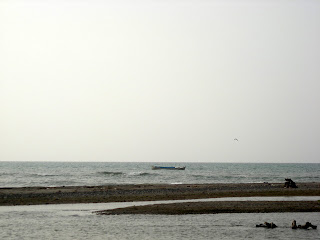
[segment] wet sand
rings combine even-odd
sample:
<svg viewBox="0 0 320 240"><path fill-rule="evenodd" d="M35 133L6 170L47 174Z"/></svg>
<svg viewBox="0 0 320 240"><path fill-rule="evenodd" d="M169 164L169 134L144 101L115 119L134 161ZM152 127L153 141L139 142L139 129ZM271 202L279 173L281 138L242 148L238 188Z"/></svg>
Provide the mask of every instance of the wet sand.
<svg viewBox="0 0 320 240"><path fill-rule="evenodd" d="M192 202L180 203L164 204L160 204L141 206L135 206L131 207L100 211L97 212L98 215L110 215L133 214L159 214L170 215L193 214L206 214L229 213L259 213L282 212L320 212L320 201L216 201L212 202Z"/></svg>
<svg viewBox="0 0 320 240"><path fill-rule="evenodd" d="M238 184L180 184L176 185L154 184L150 185L146 184L136 185L112 185L96 186L36 187L14 188L0 188L0 206L21 205L50 204L77 203L96 203L119 202L145 201L162 200L177 200L209 198L230 197L270 196L320 196L320 183L297 183L298 188L284 188L284 183L242 183Z"/></svg>

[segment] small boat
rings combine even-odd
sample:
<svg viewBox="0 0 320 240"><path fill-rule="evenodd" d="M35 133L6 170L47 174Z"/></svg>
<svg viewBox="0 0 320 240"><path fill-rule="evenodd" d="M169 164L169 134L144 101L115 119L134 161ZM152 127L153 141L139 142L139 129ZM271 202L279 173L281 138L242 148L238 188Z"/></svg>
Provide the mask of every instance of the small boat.
<svg viewBox="0 0 320 240"><path fill-rule="evenodd" d="M170 167L156 166L152 166L152 170L162 170L160 169L169 170L185 170L185 166L183 167Z"/></svg>

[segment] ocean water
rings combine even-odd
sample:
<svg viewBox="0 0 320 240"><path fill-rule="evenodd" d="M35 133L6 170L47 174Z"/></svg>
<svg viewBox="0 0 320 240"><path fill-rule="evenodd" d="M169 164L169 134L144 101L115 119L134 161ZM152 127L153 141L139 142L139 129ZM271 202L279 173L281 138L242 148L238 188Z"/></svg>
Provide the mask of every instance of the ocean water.
<svg viewBox="0 0 320 240"><path fill-rule="evenodd" d="M214 239L260 239L319 239L320 233L319 227L320 221L319 213L277 213L243 214L215 214L170 216L164 215L121 215L117 216L97 215L94 211L138 204L140 203L105 203L103 204L72 204L50 205L20 206L0 206L0 239L54 239L77 240L88 239L97 240L108 239L131 240L160 239L195 239L199 240ZM170 166L187 166L185 171L151 170L152 163L86 163L64 162L0 162L0 187L53 186L96 185L121 184L149 184L162 183L171 184L194 183L223 183L246 182L284 182L284 178L291 178L297 182L319 182L320 172L320 164L283 164L221 163L154 163L155 165ZM318 230L292 230L290 226L293 219L297 220L297 224L303 224L308 221L318 226ZM255 225L266 221L276 223L279 227L275 229L256 228ZM230 198L223 201L233 200ZM250 198L254 201L258 199Z"/></svg>
<svg viewBox="0 0 320 240"><path fill-rule="evenodd" d="M319 228L315 230L294 230L290 228L292 220L295 219L298 224L303 224L308 221L315 225L319 225L320 222L319 213L277 213L243 214L219 214L185 215L172 216L162 215L120 215L116 216L100 215L95 215L94 210L108 209L108 204L80 204L66 205L61 205L22 206L4 207L0 207L0 225L1 229L0 234L0 239L23 239L27 240L42 239L57 239L72 240L76 239L81 240L89 239L96 240L110 239L129 240L144 240L155 239L159 240L178 239L195 239L199 240L216 239L234 240L235 239L260 239L258 240L271 239L287 240L296 239L319 239L320 233ZM256 228L255 225L266 221L273 222L279 227L274 229Z"/></svg>
<svg viewBox="0 0 320 240"><path fill-rule="evenodd" d="M88 185L131 184L154 184L158 183L169 184L186 184L209 183L234 183L238 182L242 183L277 182L284 182L284 178L290 178L297 182L320 182L320 164L284 164L270 163L266 164L260 163L131 163L117 163L113 162L109 163L97 162L90 163L78 162L0 162L0 187L17 187L40 186L65 186ZM170 166L186 166L186 170L182 171L160 170L152 170L151 165Z"/></svg>

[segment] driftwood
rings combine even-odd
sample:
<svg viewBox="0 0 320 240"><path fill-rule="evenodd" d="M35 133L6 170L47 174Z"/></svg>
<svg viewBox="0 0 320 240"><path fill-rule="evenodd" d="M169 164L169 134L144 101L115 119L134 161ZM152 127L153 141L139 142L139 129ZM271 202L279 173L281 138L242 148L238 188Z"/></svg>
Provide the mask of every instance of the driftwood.
<svg viewBox="0 0 320 240"><path fill-rule="evenodd" d="M312 224L309 222L307 222L303 225L297 225L296 220L293 220L291 228L294 229L317 229L317 226ZM271 228L275 228L278 226L272 222L271 223L265 222L263 223L265 224L260 224L256 225L256 227Z"/></svg>
<svg viewBox="0 0 320 240"><path fill-rule="evenodd" d="M256 227L273 228L276 228L278 226L272 222L270 223L266 222L263 224L256 225Z"/></svg>
<svg viewBox="0 0 320 240"><path fill-rule="evenodd" d="M296 224L296 220L293 220L292 225L292 229L297 229L298 228Z"/></svg>
<svg viewBox="0 0 320 240"><path fill-rule="evenodd" d="M306 224L302 225L298 225L297 227L296 222L296 220L293 220L292 225L292 229L308 229L312 228L313 229L317 229L317 226L310 223L311 222L306 222Z"/></svg>

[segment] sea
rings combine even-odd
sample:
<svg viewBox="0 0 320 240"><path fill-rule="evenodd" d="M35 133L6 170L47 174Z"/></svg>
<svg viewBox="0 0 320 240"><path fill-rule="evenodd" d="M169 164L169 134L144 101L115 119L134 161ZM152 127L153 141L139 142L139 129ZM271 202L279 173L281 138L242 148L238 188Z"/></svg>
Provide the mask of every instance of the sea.
<svg viewBox="0 0 320 240"><path fill-rule="evenodd" d="M190 184L213 183L238 183L285 182L285 178L290 178L296 182L320 182L320 163L149 163L145 162L141 163L129 162L0 162L0 187L23 187L46 186L50 187L59 186L77 186L82 185L91 186L117 184ZM161 166L185 166L186 170L152 170L152 165Z"/></svg>
<svg viewBox="0 0 320 240"><path fill-rule="evenodd" d="M320 214L311 212L290 213L220 214L185 215L172 216L162 215L118 215L114 216L98 215L94 211L137 205L160 203L169 203L161 200L161 202L104 203L19 206L0 206L0 239L64 239L68 240L81 239L101 240L106 239L135 239L139 240L150 239L195 239L199 240L214 239L320 239ZM266 182L273 183L284 182L286 178L290 178L297 183L302 182L320 182L320 164L298 163L194 163L153 163L77 162L0 162L0 188L45 186L49 187L60 186L75 186L84 185L89 186L119 184L190 184L213 183L253 183ZM319 227L315 230L294 230L290 228L293 218L299 224L303 224L308 221ZM152 165L165 166L186 166L185 170L174 171L164 170L151 170ZM255 225L266 222L275 222L278 227L274 229L256 228ZM294 197L285 197L281 200L302 200ZM280 200L277 198L267 198L259 200ZM227 198L222 200L233 200L233 198ZM251 198L245 200L256 201Z"/></svg>

